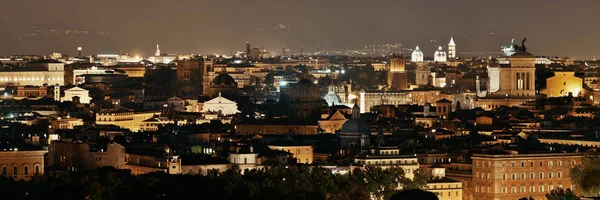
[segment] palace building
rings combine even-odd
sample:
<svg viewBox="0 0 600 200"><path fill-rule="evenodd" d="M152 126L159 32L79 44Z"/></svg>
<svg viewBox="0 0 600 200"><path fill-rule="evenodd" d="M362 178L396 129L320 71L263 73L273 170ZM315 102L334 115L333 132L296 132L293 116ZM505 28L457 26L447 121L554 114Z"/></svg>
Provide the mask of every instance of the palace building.
<svg viewBox="0 0 600 200"><path fill-rule="evenodd" d="M545 199L545 194L556 188L573 189L573 185L571 181L570 169L580 164L583 154L579 153L553 153L531 154L519 154L516 152L509 152L509 154L474 154L472 157L472 179L474 190L471 197L465 199L490 200L512 200L530 196L536 199Z"/></svg>

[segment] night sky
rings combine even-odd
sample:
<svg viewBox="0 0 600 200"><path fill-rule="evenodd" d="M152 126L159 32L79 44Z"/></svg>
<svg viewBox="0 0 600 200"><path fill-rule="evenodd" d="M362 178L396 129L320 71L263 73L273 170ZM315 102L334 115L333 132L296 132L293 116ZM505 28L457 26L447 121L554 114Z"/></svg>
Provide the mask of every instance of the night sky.
<svg viewBox="0 0 600 200"><path fill-rule="evenodd" d="M506 45L512 37L520 43L522 37L528 37L528 47L533 54L553 56L570 56L580 59L589 59L594 55L600 58L600 1L596 0L393 0L0 0L0 7L0 54L45 54L57 52L74 55L77 46L82 46L85 54L128 52L148 56L154 52L156 44L160 44L163 53L224 53L244 49L246 41L255 46L279 53L284 45L291 48L292 52L299 52L301 44L305 46L305 52L313 51L318 44L323 51L361 48L371 44L402 43L404 47L413 48L418 43L426 55L433 54L436 45L446 45L451 35L455 37L458 53L464 52L499 51L501 45Z"/></svg>

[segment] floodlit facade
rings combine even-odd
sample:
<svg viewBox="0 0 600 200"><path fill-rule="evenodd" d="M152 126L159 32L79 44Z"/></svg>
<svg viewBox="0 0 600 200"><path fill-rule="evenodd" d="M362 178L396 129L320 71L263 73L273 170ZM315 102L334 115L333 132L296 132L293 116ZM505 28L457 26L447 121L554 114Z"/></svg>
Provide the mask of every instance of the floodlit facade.
<svg viewBox="0 0 600 200"><path fill-rule="evenodd" d="M16 149L7 149L4 151L0 151L0 174L3 176L12 178L18 180L30 180L32 176L36 175L40 175L44 174L44 156L47 152L46 150L32 151L20 151Z"/></svg>

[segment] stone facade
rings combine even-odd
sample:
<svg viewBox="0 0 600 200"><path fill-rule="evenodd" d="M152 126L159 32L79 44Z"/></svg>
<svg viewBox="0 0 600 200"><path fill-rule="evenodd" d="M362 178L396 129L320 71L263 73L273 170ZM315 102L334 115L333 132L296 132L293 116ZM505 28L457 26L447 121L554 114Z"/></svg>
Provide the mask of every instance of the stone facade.
<svg viewBox="0 0 600 200"><path fill-rule="evenodd" d="M0 175L7 177L11 177L17 180L30 180L32 176L36 175L40 175L44 174L44 155L48 152L44 150L36 151L18 151L0 151Z"/></svg>

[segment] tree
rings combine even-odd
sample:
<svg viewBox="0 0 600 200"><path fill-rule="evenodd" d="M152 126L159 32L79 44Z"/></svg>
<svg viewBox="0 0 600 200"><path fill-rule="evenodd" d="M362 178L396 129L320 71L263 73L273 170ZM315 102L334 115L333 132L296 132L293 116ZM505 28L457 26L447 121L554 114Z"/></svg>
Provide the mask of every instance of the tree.
<svg viewBox="0 0 600 200"><path fill-rule="evenodd" d="M571 169L571 173L572 181L576 188L576 192L584 196L596 196L600 195L600 157L595 155L582 158L581 165L578 165Z"/></svg>
<svg viewBox="0 0 600 200"><path fill-rule="evenodd" d="M564 190L562 188L558 188L553 190L549 193L545 195L548 200L580 200L580 198L575 195L570 189Z"/></svg>
<svg viewBox="0 0 600 200"><path fill-rule="evenodd" d="M414 171L414 177L413 179L403 178L402 182L403 188L403 190L418 189L422 189L426 186L428 181L431 180L432 176L431 171L427 169L424 169L420 168Z"/></svg>

